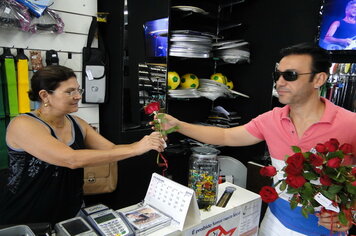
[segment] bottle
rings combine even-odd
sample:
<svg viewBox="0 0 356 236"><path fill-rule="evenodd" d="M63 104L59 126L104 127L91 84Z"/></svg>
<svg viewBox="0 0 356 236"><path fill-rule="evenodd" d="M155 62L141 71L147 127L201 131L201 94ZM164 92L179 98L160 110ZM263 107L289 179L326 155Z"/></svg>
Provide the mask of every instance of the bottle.
<svg viewBox="0 0 356 236"><path fill-rule="evenodd" d="M215 205L217 200L218 183L219 171L219 164L217 159L217 155L221 152L219 150L209 147L195 147L191 149L192 153L190 157L188 187L192 188L195 192L199 208L202 209L208 209L211 205Z"/></svg>

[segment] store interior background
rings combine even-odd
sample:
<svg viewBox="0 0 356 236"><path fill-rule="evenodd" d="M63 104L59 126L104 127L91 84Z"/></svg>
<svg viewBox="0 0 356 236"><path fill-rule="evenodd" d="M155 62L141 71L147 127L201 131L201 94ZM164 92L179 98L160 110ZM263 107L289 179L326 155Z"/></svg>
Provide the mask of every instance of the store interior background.
<svg viewBox="0 0 356 236"><path fill-rule="evenodd" d="M25 48L26 54L31 49L42 50L42 55L47 50L54 49L59 52L60 64L73 68L81 84L81 51L86 42L91 17L98 12L108 12L107 23L98 24L110 59L109 71L108 102L104 104L80 104L80 109L76 114L95 126L100 127L100 133L115 143L131 143L150 133L151 129L145 125L153 117L143 116L142 108L138 103L138 77L137 64L145 61L142 24L147 21L169 16L171 12L170 5L172 1L187 5L207 6L216 10L219 4L231 4L231 7L224 8L223 12L226 22L242 23L241 27L232 28L222 33L230 39L243 39L250 43L251 63L224 65L217 67L234 82L237 91L248 94L251 98L218 99L214 104L221 105L239 113L242 117L241 124L246 123L253 118L279 104L272 97L272 89L273 83L271 74L278 59L278 53L281 48L302 42L313 42L318 38L319 12L323 0L246 0L236 5L237 0L128 0L126 9L124 0L57 0L52 7L66 21L65 31L62 35L38 34L34 35L14 30L0 30L0 47ZM86 204L104 203L115 210L143 201L153 171L161 174L162 169L157 167L156 160L157 153L152 151L148 153L119 162L119 180L117 188L113 193L85 196ZM212 106L211 100L203 98L180 100L168 99L167 112L187 122L203 121L207 116ZM188 176L189 146L180 146L164 153L169 162L168 174L177 182L185 184ZM265 143L248 147L220 148L221 154L236 158L245 164L249 161L263 162L266 150ZM179 73L195 73L206 76L211 74L214 69L211 64L204 62L200 65L196 60L184 69L179 66ZM189 25L195 25L197 29L206 27L211 22L195 18ZM353 55L336 57L334 62L356 62L356 57ZM175 144L185 137L172 133L169 137L169 144ZM176 63L177 59L167 58L168 68ZM128 10L128 16L124 15L124 10Z"/></svg>
<svg viewBox="0 0 356 236"><path fill-rule="evenodd" d="M240 97L228 100L218 99L216 105L227 105L230 109L238 112L242 117L242 124L246 123L251 119L279 104L271 97L273 83L271 74L278 59L278 53L281 48L303 42L314 42L318 36L319 12L322 0L291 0L287 1L279 0L268 1L260 0L248 1L238 4L233 0L211 1L179 1L183 5L200 6L208 6L213 7L222 4L232 3L230 7L225 8L223 14L233 22L242 22L242 27L233 28L223 33L232 39L244 39L250 43L251 63L234 64L220 67L224 72L236 85L237 91L250 95L249 99ZM99 1L99 11L109 12L109 22L101 27L109 51L110 61L110 98L108 103L100 105L100 128L103 135L114 142L129 143L139 139L144 134L152 131L148 128L127 129L127 123L124 124L122 110L127 115L131 116L133 123L140 121L142 110L139 106L130 110L126 108L128 100L124 100L123 94L128 95L132 104L137 94L137 63L145 61L142 26L145 21L166 17L171 14L170 3L165 0L152 0L148 1L130 0L127 7L128 13L128 24L126 28L118 21L123 23L124 1ZM117 190L113 193L100 196L100 201L106 201L116 209L139 202L143 200L150 180L151 173L162 171L156 165L156 152L151 152L144 155L119 162L119 182ZM212 105L210 100L202 98L185 101L168 100L168 113L188 122L195 122L206 118ZM172 176L175 181L185 184L188 169L189 150L182 148L180 152L176 150L165 152L169 162L168 174ZM264 143L248 147L232 148L221 147L222 155L227 155L238 159L245 164L249 161L261 161L264 157L266 149ZM180 69L179 74L188 73L209 74L203 70L212 69L205 65L200 66L193 62L190 67ZM169 142L174 143L183 137L176 135L169 135ZM199 24L204 28L209 21L192 22L199 28ZM126 36L127 47L129 58L125 58L124 47L124 40ZM170 63L175 59L168 58L168 70L175 70ZM99 196L95 196L93 201L98 201ZM128 73L129 77L123 76Z"/></svg>

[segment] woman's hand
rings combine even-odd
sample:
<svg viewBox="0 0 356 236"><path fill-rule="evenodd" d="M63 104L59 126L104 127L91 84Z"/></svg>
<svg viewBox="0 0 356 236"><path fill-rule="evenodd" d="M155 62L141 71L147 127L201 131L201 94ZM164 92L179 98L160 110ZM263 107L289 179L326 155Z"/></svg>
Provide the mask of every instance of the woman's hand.
<svg viewBox="0 0 356 236"><path fill-rule="evenodd" d="M144 136L141 140L133 144L134 151L138 153L135 155L140 155L146 152L151 150L155 150L159 152L163 152L164 150L164 145L165 143L161 136L159 132L153 132L149 135Z"/></svg>
<svg viewBox="0 0 356 236"><path fill-rule="evenodd" d="M338 218L338 214L334 212L329 213L324 211L315 215L318 217L319 217L319 219L318 224L330 230L337 232L345 232L349 230L351 228L352 224L350 221L347 225L342 225Z"/></svg>

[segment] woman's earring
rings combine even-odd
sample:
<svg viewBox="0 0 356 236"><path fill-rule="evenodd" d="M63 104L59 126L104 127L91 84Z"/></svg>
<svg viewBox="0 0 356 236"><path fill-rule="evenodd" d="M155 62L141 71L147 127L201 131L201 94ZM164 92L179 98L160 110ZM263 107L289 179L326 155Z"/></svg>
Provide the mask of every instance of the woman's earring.
<svg viewBox="0 0 356 236"><path fill-rule="evenodd" d="M44 106L47 107L48 107L48 103L44 103Z"/></svg>

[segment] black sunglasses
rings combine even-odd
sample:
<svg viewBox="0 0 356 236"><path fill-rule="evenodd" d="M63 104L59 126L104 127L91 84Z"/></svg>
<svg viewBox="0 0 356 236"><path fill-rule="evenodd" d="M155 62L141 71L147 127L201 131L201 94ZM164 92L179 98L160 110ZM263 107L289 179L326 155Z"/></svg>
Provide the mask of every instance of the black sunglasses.
<svg viewBox="0 0 356 236"><path fill-rule="evenodd" d="M279 71L276 71L272 73L272 76L275 82L277 82L281 75L282 77L283 75L284 80L289 81L293 81L297 80L298 76L301 75L311 74L315 74L318 72L303 73L299 73L295 71L288 71L288 70L283 72Z"/></svg>

